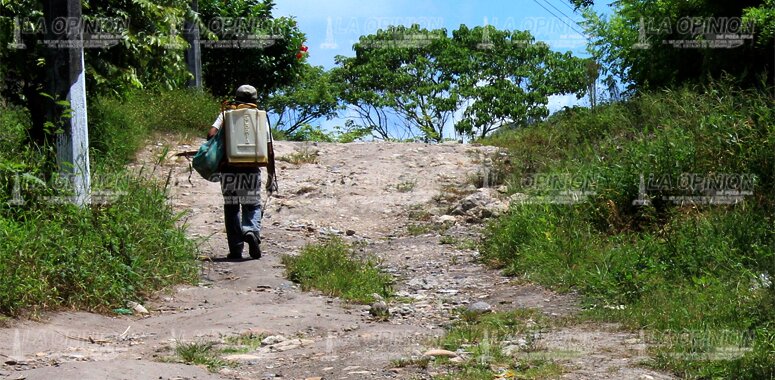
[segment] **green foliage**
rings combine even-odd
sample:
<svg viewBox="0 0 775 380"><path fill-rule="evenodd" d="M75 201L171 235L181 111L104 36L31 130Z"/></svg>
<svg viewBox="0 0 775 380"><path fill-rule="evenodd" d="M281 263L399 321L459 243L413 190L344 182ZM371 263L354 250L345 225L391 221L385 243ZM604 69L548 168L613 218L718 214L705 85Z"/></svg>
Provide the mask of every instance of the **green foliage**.
<svg viewBox="0 0 775 380"><path fill-rule="evenodd" d="M133 89L167 90L184 86L191 76L187 68L184 57L185 49L189 46L181 32L186 18L192 16L189 0L169 0L162 2L154 2L146 0L135 0L128 2L118 2L114 0L94 0L83 3L83 14L88 18L106 17L119 18L128 22L128 28L121 30L121 43L108 49L85 49L85 61L87 65L88 89L90 93L120 96Z"/></svg>
<svg viewBox="0 0 775 380"><path fill-rule="evenodd" d="M579 290L584 296L592 317L614 318L634 327L672 334L706 332L714 335L726 329L736 332L757 331L747 350L728 360L692 357L702 349L717 353L721 347L663 346L654 365L690 375L726 378L764 378L773 376L771 327L775 319L774 295L770 277L775 271L775 219L772 214L775 177L773 113L769 96L755 92L730 90L727 83L710 86L704 94L685 89L643 94L625 103L611 104L592 109L569 109L532 128L496 133L488 142L509 148L512 176L508 181L511 191L523 193L528 197L555 196L566 188L546 189L531 187L526 179L541 174L572 174L593 180L589 197L573 205L539 203L518 205L488 227L481 249L484 260L514 275L563 290ZM756 177L754 194L735 206L677 205L661 198L672 194L666 189L649 191L650 206L633 206L633 201L639 198L639 173L677 178L683 173L746 173Z"/></svg>
<svg viewBox="0 0 775 380"><path fill-rule="evenodd" d="M372 295L376 293L385 298L389 297L392 292L392 277L379 269L373 259L365 259L357 258L351 248L338 238L321 244L305 246L298 256L283 256L282 261L286 268L286 274L289 279L300 284L304 290L317 289L325 294L361 303L368 303L374 301Z"/></svg>
<svg viewBox="0 0 775 380"><path fill-rule="evenodd" d="M775 38L775 0L763 0L758 7L750 7L744 9L744 14L747 22L751 21L755 23L755 27L759 34L759 38L757 39L756 43L762 46L772 45L772 42Z"/></svg>
<svg viewBox="0 0 775 380"><path fill-rule="evenodd" d="M458 89L461 98L471 101L454 129L461 133L483 137L503 125L524 126L533 121L542 119L548 115L548 95L576 92L579 96L583 96L587 82L584 75L586 67L584 61L573 57L569 52L564 54L551 51L548 45L538 42L526 31L500 31L492 26L468 28L464 25L452 33L454 46L449 54L450 58L443 63L450 68L458 79Z"/></svg>
<svg viewBox="0 0 775 380"><path fill-rule="evenodd" d="M337 111L341 109L338 99L339 90L330 79L330 74L319 66L314 67L306 64L302 67L302 71L294 81L271 95L267 101L267 110L279 115L273 127L288 134L293 134L296 130L317 119L325 117L329 119L337 115Z"/></svg>
<svg viewBox="0 0 775 380"><path fill-rule="evenodd" d="M47 190L38 188L24 189L23 193L26 203L23 207L4 205L0 213L0 274L4 280L0 289L0 313L14 315L61 307L72 307L102 311L121 305L169 285L196 280L198 265L195 259L196 246L186 238L183 229L177 226L177 217L166 201L166 191L160 185L122 173L114 173L116 180L108 190L116 192L118 198L109 205L95 205L89 208L56 204L40 198L40 194L54 194L53 189ZM95 177L105 177L106 173L97 171Z"/></svg>
<svg viewBox="0 0 775 380"><path fill-rule="evenodd" d="M527 309L517 309L509 312L489 313L483 314L461 311L461 316L438 342L440 347L454 352L463 349L470 354L470 358L454 365L453 375L444 378L455 379L482 379L505 378L532 379L550 379L559 378L564 371L563 367L553 362L529 357L534 350L535 334L548 325L548 321L539 311ZM503 347L519 340L523 340L525 344L519 351L510 353L504 352ZM496 373L492 368L500 368Z"/></svg>
<svg viewBox="0 0 775 380"><path fill-rule="evenodd" d="M366 127L356 125L352 120L347 120L344 126L335 126L334 129L335 140L340 143L348 143L364 139L371 135L371 130Z"/></svg>
<svg viewBox="0 0 775 380"><path fill-rule="evenodd" d="M85 19L112 18L122 20L117 30L113 30L120 40L118 44L109 48L84 49L88 92L93 93L119 95L131 89L144 87L173 88L184 84L189 77L183 56L187 43L177 31L182 29L183 21L190 12L188 0L172 0L157 4L146 0L137 0L129 2L119 2L112 0L98 0L83 3L82 13ZM41 26L36 20L43 15L41 2L24 0L11 2L5 1L0 4L0 55L4 64L0 71L5 73L0 79L6 82L4 96L19 103L29 100L43 83L43 71L46 54L42 44L36 42L44 38ZM9 49L7 45L13 41L13 31L14 17L18 17L25 31L34 30L34 33L22 33L23 42L27 45L27 49Z"/></svg>
<svg viewBox="0 0 775 380"><path fill-rule="evenodd" d="M285 139L292 141L326 142L335 142L335 137L333 134L325 132L321 127L314 127L308 124L299 125L293 132L285 132Z"/></svg>
<svg viewBox="0 0 775 380"><path fill-rule="evenodd" d="M469 29L463 25L449 37L445 29L429 30L414 25L410 27L393 26L372 35L362 36L354 46L356 57L337 57L338 67L332 70L332 77L342 89L341 99L357 113L361 125L370 129L379 137L390 140L397 132L413 137L418 135L427 140L441 142L444 137L444 129L455 113L466 107L463 118L455 124L456 132L483 136L507 123L522 125L531 120L543 117L548 113L546 106L549 95L576 91L583 93L585 86L583 61L566 54L551 52L546 44L536 43L528 32L512 32L500 31L492 27ZM390 117L394 113L403 119L404 125L392 123Z"/></svg>
<svg viewBox="0 0 775 380"><path fill-rule="evenodd" d="M460 101L455 93L451 92L453 83L449 72L445 72L442 61L439 56L445 53L448 40L445 30L433 30L421 29L417 24L410 27L392 26L385 30L378 30L375 35L362 36L354 47L356 54L355 58L338 60L341 66L350 70L356 75L356 83L359 87L351 91L366 91L384 96L384 105L389 107L403 117L411 128L419 131L429 140L440 141L443 136L444 125L458 107ZM363 98L365 94L357 94L353 96ZM374 95L369 95L372 101Z"/></svg>
<svg viewBox="0 0 775 380"><path fill-rule="evenodd" d="M201 342L179 343L175 348L175 353L183 363L204 366L211 372L215 372L222 368L232 364L220 358L220 354L215 348L215 344L212 342Z"/></svg>
<svg viewBox="0 0 775 380"><path fill-rule="evenodd" d="M93 115L103 115L102 126L91 129L91 137L102 142L107 149L97 152L92 169L95 205L83 209L55 202L69 195L66 186L49 177L50 170L40 158L41 150L25 143L30 122L27 112L19 108L1 109L0 120L4 133L0 141L0 247L0 275L4 280L0 290L0 314L21 315L46 309L69 307L101 311L124 305L127 300L137 300L154 291L173 284L196 280L198 264L195 259L196 247L185 235L167 201L165 189L159 184L130 174L121 169L120 154L128 156L135 153L128 149L147 133L137 119L115 116L121 111L127 112L124 103L104 98L93 104ZM98 204L100 191L115 195L109 204ZM136 113L153 108L136 104ZM157 95L165 99L173 95Z"/></svg>
<svg viewBox="0 0 775 380"><path fill-rule="evenodd" d="M262 333L258 334L253 332L248 331L239 335L233 336L229 336L224 339L227 347L221 349L220 351L224 353L244 353L253 351L262 346L262 342L266 337L266 335Z"/></svg>
<svg viewBox="0 0 775 380"><path fill-rule="evenodd" d="M26 135L26 129L30 122L29 114L24 109L16 107L4 108L0 106L0 127L4 131L0 137L0 171L20 171L24 169L26 165L26 159L30 159L34 152L25 145Z"/></svg>
<svg viewBox="0 0 775 380"><path fill-rule="evenodd" d="M211 41L215 40L223 42L234 41L243 41L257 38L267 42L266 47L212 48L203 47L202 53L203 78L207 87L218 97L231 96L239 85L250 84L257 88L260 104L266 104L269 94L295 81L299 76L304 74L304 63L306 55L300 51L306 38L299 28L295 19L287 17L274 18L271 13L274 7L274 1L248 0L227 1L223 0L202 0L198 2L200 17L207 25L221 25L216 29L211 31ZM217 18L228 18L235 20L231 27L224 22L219 23Z"/></svg>
<svg viewBox="0 0 775 380"><path fill-rule="evenodd" d="M98 164L122 165L134 159L135 153L146 143L153 132L173 132L203 137L220 110L218 102L205 92L194 90L172 90L157 92L139 91L131 92L122 98L102 96L94 99L90 104L90 142L93 158Z"/></svg>
<svg viewBox="0 0 775 380"><path fill-rule="evenodd" d="M306 143L301 146L296 147L295 152L288 155L278 157L277 160L287 162L295 165L306 164L314 164L318 162L319 150L312 148Z"/></svg>
<svg viewBox="0 0 775 380"><path fill-rule="evenodd" d="M730 74L740 85L747 87L759 87L772 77L774 53L772 47L774 38L772 22L775 18L772 0L758 0L739 2L719 2L707 0L687 1L653 1L625 0L614 3L614 14L609 17L595 14L590 8L584 11L587 27L592 36L591 52L603 65L604 72L627 83L631 92L660 88L690 83L708 83L708 79L717 79ZM700 42L726 38L717 35L730 35L734 33L753 35L753 41L747 40L741 46L730 48L713 47L689 48L662 42L681 40ZM725 26L725 21L733 17L744 17L741 30L712 30L717 25Z"/></svg>

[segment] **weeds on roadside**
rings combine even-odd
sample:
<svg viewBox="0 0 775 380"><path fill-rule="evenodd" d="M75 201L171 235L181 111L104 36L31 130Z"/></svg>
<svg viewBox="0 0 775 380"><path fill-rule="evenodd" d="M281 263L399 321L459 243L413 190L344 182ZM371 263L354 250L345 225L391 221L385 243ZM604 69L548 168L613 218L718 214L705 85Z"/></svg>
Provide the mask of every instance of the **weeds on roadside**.
<svg viewBox="0 0 775 380"><path fill-rule="evenodd" d="M484 314L460 310L458 320L436 344L440 347L455 352L465 351L464 360L456 362L436 359L436 363L449 369L450 375L439 377L443 379L482 379L505 378L536 379L559 378L564 372L564 368L553 361L518 355L536 350L533 343L536 334L550 322L538 310L518 309L509 312L489 313ZM518 351L514 353L514 347L519 347Z"/></svg>
<svg viewBox="0 0 775 380"><path fill-rule="evenodd" d="M392 277L380 270L374 258L357 258L350 247L340 239L336 238L320 244L311 244L304 247L298 256L287 255L282 257L282 262L286 267L286 276L292 281L299 283L303 290L317 289L327 295L340 297L346 300L362 303L369 303L374 301L373 293L388 299L392 294Z"/></svg>
<svg viewBox="0 0 775 380"><path fill-rule="evenodd" d="M312 148L306 144L300 147L297 147L295 152L285 156L281 156L277 158L277 160L290 163L294 165L309 164L314 164L318 163L318 157L319 153L317 149Z"/></svg>
<svg viewBox="0 0 775 380"><path fill-rule="evenodd" d="M247 332L242 334L234 336L229 336L224 339L225 346L219 351L223 353L245 353L253 351L261 347L263 339L267 337L263 334L256 334L251 332Z"/></svg>
<svg viewBox="0 0 775 380"><path fill-rule="evenodd" d="M407 180L399 183L395 185L396 192L397 191L401 193L404 193L413 191L416 186L416 180Z"/></svg>
<svg viewBox="0 0 775 380"><path fill-rule="evenodd" d="M509 149L512 165L508 189L528 194L535 190L526 185L535 176L572 173L579 179L595 179L588 197L573 204L523 204L489 224L482 242L482 260L520 278L563 290L578 290L583 294L588 316L595 319L619 321L634 329L647 328L650 333L715 332L727 330L753 333L746 349L738 351L736 358L715 360L705 354L726 348L690 344L659 348L654 365L689 377L750 379L775 377L775 334L771 333L775 317L775 292L772 277L775 272L775 221L773 217L775 186L775 161L771 158L775 147L775 116L768 96L715 85L700 93L686 89L642 95L627 102L612 104L590 109L571 109L557 114L532 128L495 134L489 142ZM632 202L640 197L639 176L652 174L659 178L679 178L686 173L733 173L751 175L755 180L754 194L734 205L677 205L667 200L669 193L652 192L650 206L637 206Z"/></svg>
<svg viewBox="0 0 775 380"><path fill-rule="evenodd" d="M134 159L136 152L145 145L154 132L168 133L172 132L204 137L220 110L219 102L207 93L195 90L172 90L155 93L142 90L129 93L124 98L106 97L99 97L89 104L90 138L90 146L93 160L101 166L111 165L118 168Z"/></svg>
<svg viewBox="0 0 775 380"><path fill-rule="evenodd" d="M215 344L212 342L191 342L189 343L179 343L175 349L175 353L182 362L188 364L205 366L210 372L216 372L220 369L234 364L224 360L220 357L220 352L215 348Z"/></svg>
<svg viewBox="0 0 775 380"><path fill-rule="evenodd" d="M197 246L185 236L185 226L178 225L178 217L167 202L165 186L157 182L124 174L127 178L111 189L117 196L107 204L96 204L81 208L68 204L55 203L56 198L46 198L44 188L26 191L22 195L28 200L24 205L0 210L0 278L4 279L0 292L0 314L19 315L59 307L73 307L98 311L107 311L130 300L136 300L164 287L183 282L196 282L198 275Z"/></svg>

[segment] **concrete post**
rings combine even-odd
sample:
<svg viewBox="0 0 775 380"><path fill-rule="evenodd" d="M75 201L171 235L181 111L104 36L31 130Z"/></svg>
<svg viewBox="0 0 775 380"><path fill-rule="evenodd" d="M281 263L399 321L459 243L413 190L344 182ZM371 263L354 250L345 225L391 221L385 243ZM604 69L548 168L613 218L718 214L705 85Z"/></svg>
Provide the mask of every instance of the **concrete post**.
<svg viewBox="0 0 775 380"><path fill-rule="evenodd" d="M71 201L80 206L90 203L90 180L87 105L86 99L81 12L81 0L46 0L45 5L45 15L47 27L46 40L62 42L49 48L48 77L50 94L57 100L69 100L70 117L64 119L63 132L57 136L57 164L61 175L72 188L74 195ZM50 101L46 114L47 120L57 125L62 119L63 107ZM64 21L66 29L51 27L55 25L62 25Z"/></svg>
<svg viewBox="0 0 775 380"><path fill-rule="evenodd" d="M202 88L202 74L201 57L200 34L199 24L194 20L189 18L186 21L184 29L185 31L185 38L189 45L189 47L186 52L185 57L189 72L194 76L188 83L189 88ZM194 13L198 13L198 0L192 0L191 8Z"/></svg>

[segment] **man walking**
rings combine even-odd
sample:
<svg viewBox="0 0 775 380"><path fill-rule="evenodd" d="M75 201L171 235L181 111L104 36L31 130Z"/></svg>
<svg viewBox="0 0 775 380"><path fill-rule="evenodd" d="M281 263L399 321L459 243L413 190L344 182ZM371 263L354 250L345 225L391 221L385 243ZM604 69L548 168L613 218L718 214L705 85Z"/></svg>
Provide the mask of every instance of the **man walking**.
<svg viewBox="0 0 775 380"><path fill-rule="evenodd" d="M231 260L241 260L245 243L248 245L250 258L257 259L261 258L260 237L262 212L260 198L261 174L259 166L234 166L224 162L221 167L221 188L224 201L224 220L226 229L229 252L227 258ZM257 104L257 90L251 85L242 85L236 90L235 103L240 104ZM277 188L274 170L273 154L270 153L268 169L268 178L266 189L269 194L275 192ZM215 136L224 123L222 112L215 121L208 133L208 139Z"/></svg>

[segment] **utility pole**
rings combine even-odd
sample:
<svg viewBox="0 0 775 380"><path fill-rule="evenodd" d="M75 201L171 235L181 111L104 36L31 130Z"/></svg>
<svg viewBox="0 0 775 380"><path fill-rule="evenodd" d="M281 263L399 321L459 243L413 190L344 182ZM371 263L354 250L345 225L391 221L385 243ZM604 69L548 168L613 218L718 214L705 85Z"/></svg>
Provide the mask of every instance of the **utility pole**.
<svg viewBox="0 0 775 380"><path fill-rule="evenodd" d="M63 129L63 133L57 135L56 145L57 151L57 163L60 174L72 188L74 195L70 201L82 207L90 202L90 180L87 107L86 98L83 47L81 0L45 0L44 5L44 15L46 23L46 42L48 46L47 65L47 92L54 98L46 103L46 120ZM63 117L68 110L55 101L65 100L69 101L69 117Z"/></svg>
<svg viewBox="0 0 775 380"><path fill-rule="evenodd" d="M202 88L202 77L201 56L200 35L199 22L190 16L186 21L184 26L185 38L189 45L185 55L185 59L189 70L193 77L188 83L188 87L193 88ZM198 0L192 0L191 7L191 11L196 14L198 13Z"/></svg>

